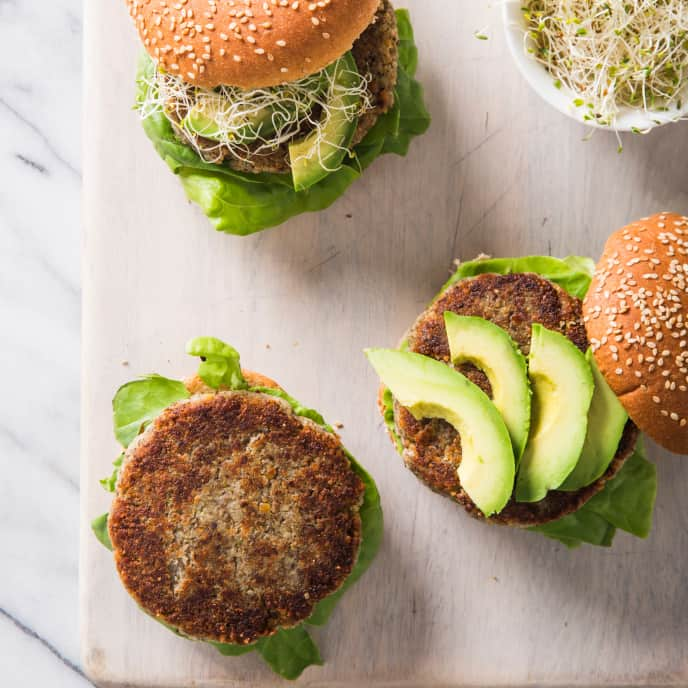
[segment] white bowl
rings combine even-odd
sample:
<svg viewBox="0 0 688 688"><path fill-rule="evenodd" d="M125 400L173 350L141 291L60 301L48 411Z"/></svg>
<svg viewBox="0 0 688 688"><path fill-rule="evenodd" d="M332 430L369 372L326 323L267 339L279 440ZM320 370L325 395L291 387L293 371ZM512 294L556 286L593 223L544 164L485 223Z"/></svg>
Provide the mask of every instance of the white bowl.
<svg viewBox="0 0 688 688"><path fill-rule="evenodd" d="M613 126L603 126L592 120L585 120L586 108L574 106L573 101L577 96L563 85L559 90L554 84L554 79L544 66L526 51L524 42L526 26L521 9L523 4L518 0L505 0L502 7L502 15L508 45L519 69L530 86L548 103L567 116L590 127L622 132L627 131L644 131L673 122L688 115L688 98L684 98L685 103L681 110L675 109L670 112L650 111L628 107L622 108Z"/></svg>

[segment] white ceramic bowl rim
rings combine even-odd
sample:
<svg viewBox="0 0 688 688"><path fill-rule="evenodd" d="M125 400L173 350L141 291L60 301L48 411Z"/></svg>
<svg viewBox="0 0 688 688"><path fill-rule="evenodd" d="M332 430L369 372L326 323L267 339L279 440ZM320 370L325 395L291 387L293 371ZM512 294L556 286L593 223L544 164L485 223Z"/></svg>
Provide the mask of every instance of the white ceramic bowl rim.
<svg viewBox="0 0 688 688"><path fill-rule="evenodd" d="M518 0L503 0L502 15L508 45L520 71L531 87L549 104L564 114L590 127L621 132L644 131L673 122L688 115L688 98L684 98L683 108L670 111L646 111L627 107L622 109L613 126L603 126L592 120L584 120L585 108L575 106L573 102L576 97L567 87L557 88L554 84L554 79L544 66L527 53L524 47L524 39L526 28L522 12L522 3Z"/></svg>

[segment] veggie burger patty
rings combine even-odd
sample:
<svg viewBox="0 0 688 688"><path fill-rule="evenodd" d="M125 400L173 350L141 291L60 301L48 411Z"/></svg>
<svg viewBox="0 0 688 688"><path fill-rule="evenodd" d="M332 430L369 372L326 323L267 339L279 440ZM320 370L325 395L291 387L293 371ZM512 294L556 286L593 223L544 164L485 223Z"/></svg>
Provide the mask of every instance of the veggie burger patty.
<svg viewBox="0 0 688 688"><path fill-rule="evenodd" d="M353 470L337 437L305 418L297 416L287 402L264 393L210 390L197 378L186 384L193 397L166 408L127 449L109 520L109 530L119 574L128 591L146 611L188 637L222 643L248 644L281 628L294 626L310 616L316 603L337 590L353 570L361 540L360 507L365 486ZM245 374L252 384L266 386L266 379Z"/></svg>
<svg viewBox="0 0 688 688"><path fill-rule="evenodd" d="M389 0L382 0L372 23L355 42L351 51L360 74L369 78L368 85L372 108L360 116L357 129L350 146L356 146L375 125L379 116L389 111L394 106L394 91L397 81L398 59L398 33L395 11ZM290 172L289 141L270 153L250 154L243 159L235 158L229 148L200 136L195 136L192 142L210 160L217 164L224 162L237 171L252 173L286 173ZM191 134L174 123L174 113L183 110L177 103L171 103L168 112L177 136L183 141L190 140ZM302 135L307 136L310 130L304 129Z"/></svg>
<svg viewBox="0 0 688 688"><path fill-rule="evenodd" d="M443 315L446 311L487 319L506 330L525 356L529 354L532 324L537 323L564 335L584 353L589 346L582 316L582 302L551 282L537 275L520 273L507 275L487 274L462 280L448 288L418 319L408 334L408 346L410 351L428 356L449 364L450 354ZM394 410L395 426L403 446L404 461L414 474L432 489L457 501L477 518L485 518L460 485L456 470L461 461L461 444L459 434L449 423L440 419L415 419L409 411L395 402ZM638 429L629 420L616 454L605 474L594 483L576 492L550 491L542 501L533 503L519 503L512 499L502 512L488 519L506 525L534 526L558 519L577 510L593 496L602 490L606 482L615 476L632 453L638 438ZM464 364L456 368L491 397L490 383L484 373L471 364Z"/></svg>

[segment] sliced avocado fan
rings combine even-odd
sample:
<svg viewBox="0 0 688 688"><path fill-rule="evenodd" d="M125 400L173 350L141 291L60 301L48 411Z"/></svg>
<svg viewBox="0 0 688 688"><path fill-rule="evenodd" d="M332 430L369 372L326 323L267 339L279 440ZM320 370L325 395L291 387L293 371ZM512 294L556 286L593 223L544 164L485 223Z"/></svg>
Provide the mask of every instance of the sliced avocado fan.
<svg viewBox="0 0 688 688"><path fill-rule="evenodd" d="M327 96L327 106L322 116L320 126L303 140L289 145L289 151L295 191L303 191L313 186L341 166L358 125L358 111L360 107L361 97L353 88L360 80L355 60L350 52L325 69L331 83Z"/></svg>
<svg viewBox="0 0 688 688"><path fill-rule="evenodd" d="M450 423L461 435L462 458L458 473L461 486L486 517L500 512L507 504L512 494L515 472L515 461L508 430L499 412L486 394L463 375L441 362L419 354L393 350L371 349L366 351L367 357L382 381L401 405L408 409L415 418L440 418Z"/></svg>
<svg viewBox="0 0 688 688"><path fill-rule="evenodd" d="M510 434L517 465L524 451L529 435L531 411L531 392L527 371L526 359L507 331L484 318L458 315L448 310L444 315L446 330L453 364L471 363L485 373L492 389L492 400L503 418Z"/></svg>
<svg viewBox="0 0 688 688"><path fill-rule="evenodd" d="M549 490L558 489L574 469L582 453L588 425L588 416L594 389L593 375L585 355L564 335L547 329L535 323L532 328L531 349L529 359L529 374L533 390L533 414L530 436L524 452L516 482L515 499L521 502L537 502L543 499Z"/></svg>

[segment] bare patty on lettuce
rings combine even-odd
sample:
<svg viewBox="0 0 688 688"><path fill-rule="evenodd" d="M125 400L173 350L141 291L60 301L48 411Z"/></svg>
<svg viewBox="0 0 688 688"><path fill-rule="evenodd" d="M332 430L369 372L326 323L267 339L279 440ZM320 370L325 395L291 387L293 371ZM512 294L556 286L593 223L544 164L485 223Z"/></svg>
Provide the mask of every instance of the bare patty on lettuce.
<svg viewBox="0 0 688 688"><path fill-rule="evenodd" d="M99 540L112 551L122 582L141 608L175 633L190 639L208 642L224 655L235 656L256 650L277 674L289 679L297 678L307 666L323 663L306 627L325 624L342 594L367 570L379 547L382 534L382 515L376 484L342 445L338 437L317 412L303 406L267 378L240 370L238 353L213 337L191 341L187 352L202 357L198 375L185 383L153 375L127 384L118 390L113 403L116 436L125 448L112 476L101 483L115 494L111 512L95 520L92 527Z"/></svg>
<svg viewBox="0 0 688 688"><path fill-rule="evenodd" d="M360 543L361 522L358 512L365 487L352 468L337 437L305 418L297 416L286 402L273 396L240 390L195 396L166 408L127 451L110 516L109 528L120 578L141 607L189 637L223 643L248 644L307 619L319 601L338 589L353 569Z"/></svg>

